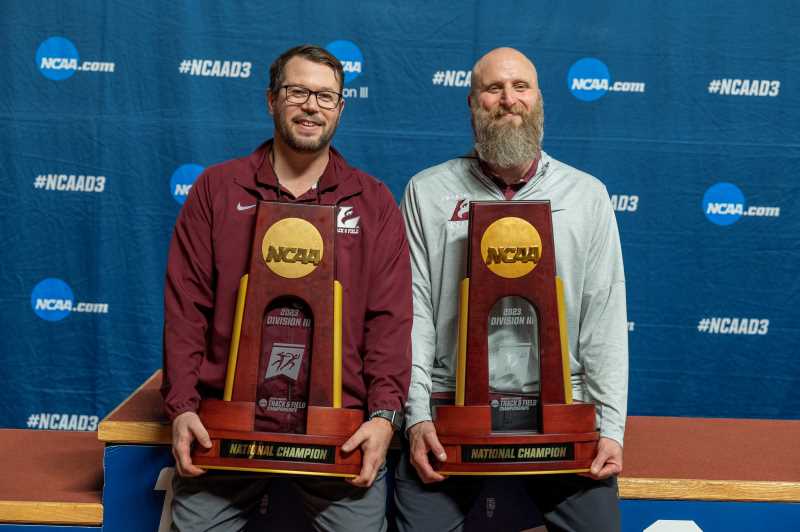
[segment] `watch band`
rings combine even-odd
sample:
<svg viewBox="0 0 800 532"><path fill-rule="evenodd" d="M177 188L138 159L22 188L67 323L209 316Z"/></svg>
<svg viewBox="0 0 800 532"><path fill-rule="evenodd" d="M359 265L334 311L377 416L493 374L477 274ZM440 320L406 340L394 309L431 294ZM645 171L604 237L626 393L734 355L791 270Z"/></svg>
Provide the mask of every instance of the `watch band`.
<svg viewBox="0 0 800 532"><path fill-rule="evenodd" d="M385 419L390 422L394 430L398 430L402 427L403 421L403 417L402 412L393 410L376 410L369 415L370 420L374 418L379 417Z"/></svg>

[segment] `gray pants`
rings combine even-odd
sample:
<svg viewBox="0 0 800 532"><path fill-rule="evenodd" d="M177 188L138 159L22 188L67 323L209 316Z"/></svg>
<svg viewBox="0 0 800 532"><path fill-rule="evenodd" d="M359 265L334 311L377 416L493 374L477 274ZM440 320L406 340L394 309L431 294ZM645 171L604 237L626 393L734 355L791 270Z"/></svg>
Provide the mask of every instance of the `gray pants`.
<svg viewBox="0 0 800 532"><path fill-rule="evenodd" d="M561 475L534 475L525 478L524 485L527 496L538 508L549 532L619 532L620 520L616 477L600 481L573 474ZM459 532L464 530L465 518L475 503L483 487L484 481L479 477L451 477L441 482L427 485L422 483L408 460L408 455L405 451L396 470L395 502L397 509L396 524L399 532Z"/></svg>
<svg viewBox="0 0 800 532"><path fill-rule="evenodd" d="M270 484L279 480L266 475L219 471L210 471L201 477L185 478L176 475L173 481L174 497L172 506L173 530L182 532L254 530L247 523L254 520ZM296 518L292 530L302 530L308 527L304 522L302 513L310 522L310 528L316 531L337 531L384 532L388 529L385 516L386 501L385 465L380 471L372 487L368 489L354 487L339 478L323 477L284 477L279 481L292 489L292 497L283 498L290 501L285 508L277 509L289 515L283 519Z"/></svg>

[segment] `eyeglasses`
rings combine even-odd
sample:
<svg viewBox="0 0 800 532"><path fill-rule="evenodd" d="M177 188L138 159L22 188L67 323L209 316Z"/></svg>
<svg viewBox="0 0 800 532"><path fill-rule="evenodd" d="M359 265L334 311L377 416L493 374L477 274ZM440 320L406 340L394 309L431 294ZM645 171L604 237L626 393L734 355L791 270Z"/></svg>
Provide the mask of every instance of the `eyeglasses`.
<svg viewBox="0 0 800 532"><path fill-rule="evenodd" d="M321 108L331 110L336 108L340 103L342 98L342 94L331 90L313 91L300 85L285 85L280 88L285 89L286 95L286 100L288 103L301 105L306 103L312 94L316 97L317 104Z"/></svg>

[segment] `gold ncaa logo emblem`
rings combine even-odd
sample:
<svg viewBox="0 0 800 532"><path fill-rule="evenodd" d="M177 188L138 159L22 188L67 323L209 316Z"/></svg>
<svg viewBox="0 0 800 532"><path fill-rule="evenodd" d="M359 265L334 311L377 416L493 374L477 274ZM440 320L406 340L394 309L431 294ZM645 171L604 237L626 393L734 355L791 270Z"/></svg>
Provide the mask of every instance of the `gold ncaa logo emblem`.
<svg viewBox="0 0 800 532"><path fill-rule="evenodd" d="M266 232L262 241L262 254L267 267L275 274L287 278L298 278L306 276L314 270L321 261L323 254L323 240L317 228L308 221L298 218L285 218L274 223Z"/></svg>
<svg viewBox="0 0 800 532"><path fill-rule="evenodd" d="M481 252L485 265L496 275L506 278L518 278L528 274L536 267L541 257L542 249L541 237L535 227L526 220L516 217L505 217L492 222L481 237Z"/></svg>

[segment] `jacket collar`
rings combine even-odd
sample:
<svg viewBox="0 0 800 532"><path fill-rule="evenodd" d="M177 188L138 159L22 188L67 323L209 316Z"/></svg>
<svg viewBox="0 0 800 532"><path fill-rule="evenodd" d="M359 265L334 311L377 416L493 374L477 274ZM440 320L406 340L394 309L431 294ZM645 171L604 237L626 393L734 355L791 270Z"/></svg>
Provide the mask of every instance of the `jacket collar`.
<svg viewBox="0 0 800 532"><path fill-rule="evenodd" d="M521 194L529 192L539 185L540 182L550 175L550 168L551 158L544 150L540 150L540 153L535 171L517 192L517 194ZM491 190L501 193L493 179L483 171L483 166L474 150L468 154L459 158L466 160L471 174L485 186Z"/></svg>
<svg viewBox="0 0 800 532"><path fill-rule="evenodd" d="M329 161L318 182L318 192L323 204L331 204L360 193L362 189L354 168L349 165L337 150L331 147ZM269 157L272 147L272 138L261 144L248 158L251 173L246 176L238 176L234 179L239 185L258 194L262 200L273 199L280 186ZM286 195L291 196L288 191L282 189Z"/></svg>

